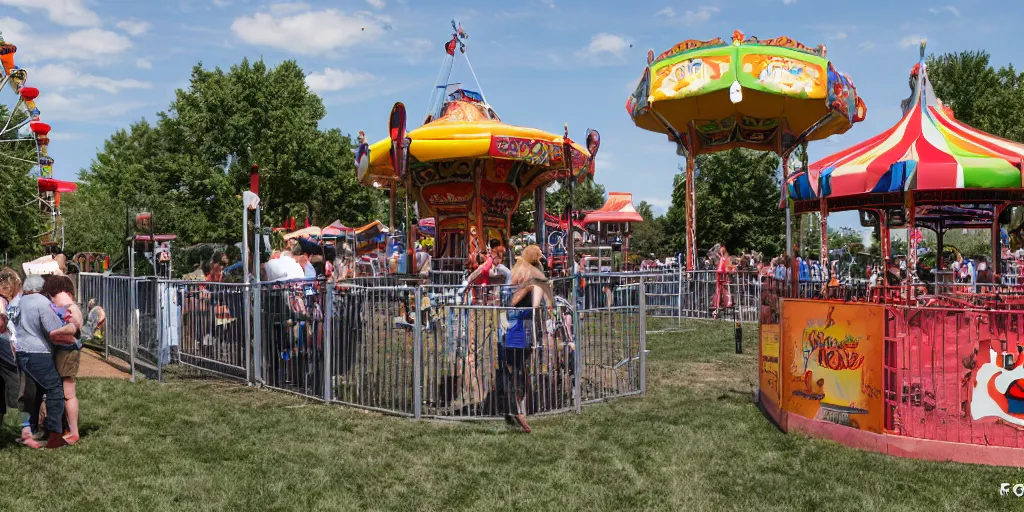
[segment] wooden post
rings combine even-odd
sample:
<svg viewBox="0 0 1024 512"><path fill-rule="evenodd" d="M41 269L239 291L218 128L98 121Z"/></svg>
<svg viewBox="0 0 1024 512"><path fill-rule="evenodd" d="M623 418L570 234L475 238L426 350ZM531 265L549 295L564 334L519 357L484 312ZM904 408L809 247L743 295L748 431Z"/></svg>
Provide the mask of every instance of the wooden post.
<svg viewBox="0 0 1024 512"><path fill-rule="evenodd" d="M821 198L820 201L820 248L820 261L822 268L827 274L829 270L829 260L828 239L827 226L828 210L826 198Z"/></svg>

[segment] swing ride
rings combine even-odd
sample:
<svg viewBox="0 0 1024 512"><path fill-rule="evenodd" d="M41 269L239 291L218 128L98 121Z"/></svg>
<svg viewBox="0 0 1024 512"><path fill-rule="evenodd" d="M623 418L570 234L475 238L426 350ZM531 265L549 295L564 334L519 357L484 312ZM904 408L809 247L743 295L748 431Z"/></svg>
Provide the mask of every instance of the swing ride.
<svg viewBox="0 0 1024 512"><path fill-rule="evenodd" d="M849 77L837 72L828 58L825 45L810 48L785 36L766 40L749 37L736 30L730 44L717 37L709 41L685 40L656 57L653 50L648 52L647 63L635 92L627 100L626 109L636 125L646 130L666 134L686 161L686 269L694 271L696 258L695 189L695 157L739 147L776 153L782 157L784 176L789 177L789 156L799 147L809 142L844 133L866 116L866 108ZM787 229L787 251L792 251L791 236Z"/></svg>
<svg viewBox="0 0 1024 512"><path fill-rule="evenodd" d="M466 54L466 32L453 21L453 36L445 45L445 57L422 126L405 133L405 106L397 103L391 115L391 137L370 145L363 141L357 153L358 179L364 185L388 189L391 193L391 221L393 225L396 189L403 188L414 203L420 216L433 218L435 235L433 254L435 258L464 258L481 251L488 240L508 240L512 216L523 197L532 192L540 199L536 215L543 216L543 191L555 181L566 180L577 182L594 173L594 157L600 145L598 132L588 129L586 147L569 139L567 126L562 136L535 129L505 124L487 102ZM478 86L475 92L449 80L460 54ZM408 229L410 240L406 247L411 248L415 230Z"/></svg>
<svg viewBox="0 0 1024 512"><path fill-rule="evenodd" d="M41 92L35 87L27 85L28 72L14 63L17 46L4 40L0 33L0 124L0 166L19 175L27 167L31 166L31 175L37 180L37 190L32 203L37 203L48 227L39 237L46 251L50 253L61 252L64 247L64 230L61 209L61 194L75 192L76 183L58 180L53 177L53 158L48 155L51 127L40 119L40 111L35 103Z"/></svg>

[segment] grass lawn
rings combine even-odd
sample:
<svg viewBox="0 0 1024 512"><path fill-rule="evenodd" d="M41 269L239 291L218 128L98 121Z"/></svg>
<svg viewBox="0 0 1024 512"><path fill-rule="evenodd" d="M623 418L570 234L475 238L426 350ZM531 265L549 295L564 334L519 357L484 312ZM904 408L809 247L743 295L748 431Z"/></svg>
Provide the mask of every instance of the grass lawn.
<svg viewBox="0 0 1024 512"><path fill-rule="evenodd" d="M84 380L80 386L85 435L81 445L51 452L33 452L14 443L14 419L9 417L0 440L0 510L445 510L449 509L574 510L1024 510L1024 499L999 497L999 482L1024 482L1024 470L902 460L845 448L835 443L782 434L763 417L751 400L756 358L756 330L745 327L746 355L734 355L732 324L649 322L649 396L587 407L583 414L532 420L533 435L514 433L502 423L417 422L321 404L284 394L210 381L135 384L112 380Z"/></svg>

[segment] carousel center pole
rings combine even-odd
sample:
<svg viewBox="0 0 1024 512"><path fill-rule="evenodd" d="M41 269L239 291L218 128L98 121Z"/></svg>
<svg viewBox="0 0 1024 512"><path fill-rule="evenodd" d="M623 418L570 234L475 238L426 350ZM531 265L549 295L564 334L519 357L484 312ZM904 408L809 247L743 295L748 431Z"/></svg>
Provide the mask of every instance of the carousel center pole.
<svg viewBox="0 0 1024 512"><path fill-rule="evenodd" d="M829 254L827 225L828 211L827 203L825 198L821 198L820 203L820 258L821 266L826 275L828 274L830 269L829 264Z"/></svg>
<svg viewBox="0 0 1024 512"><path fill-rule="evenodd" d="M396 195L396 185L394 181L391 181L389 185L389 222L388 227L390 233L393 233L395 228L395 217Z"/></svg>
<svg viewBox="0 0 1024 512"><path fill-rule="evenodd" d="M545 230L544 214L546 210L546 201L545 188L539 187L534 190L534 204L535 208L534 215L534 228L537 244L541 249L543 254L547 254L547 240L544 232Z"/></svg>

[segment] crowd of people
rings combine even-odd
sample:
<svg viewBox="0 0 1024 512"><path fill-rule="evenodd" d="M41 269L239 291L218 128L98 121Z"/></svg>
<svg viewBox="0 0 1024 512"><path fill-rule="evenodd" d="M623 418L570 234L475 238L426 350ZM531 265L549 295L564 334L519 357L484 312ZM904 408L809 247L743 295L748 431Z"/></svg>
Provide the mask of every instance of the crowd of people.
<svg viewBox="0 0 1024 512"><path fill-rule="evenodd" d="M23 279L15 269L3 268L0 272L0 388L0 425L9 410L19 410L21 431L19 443L31 448L58 448L77 443L81 436L79 425L79 405L76 389L76 378L80 366L82 343L92 337L105 323L105 312L90 300L88 314L84 315L76 300L75 282L61 271L45 275L28 275Z"/></svg>

